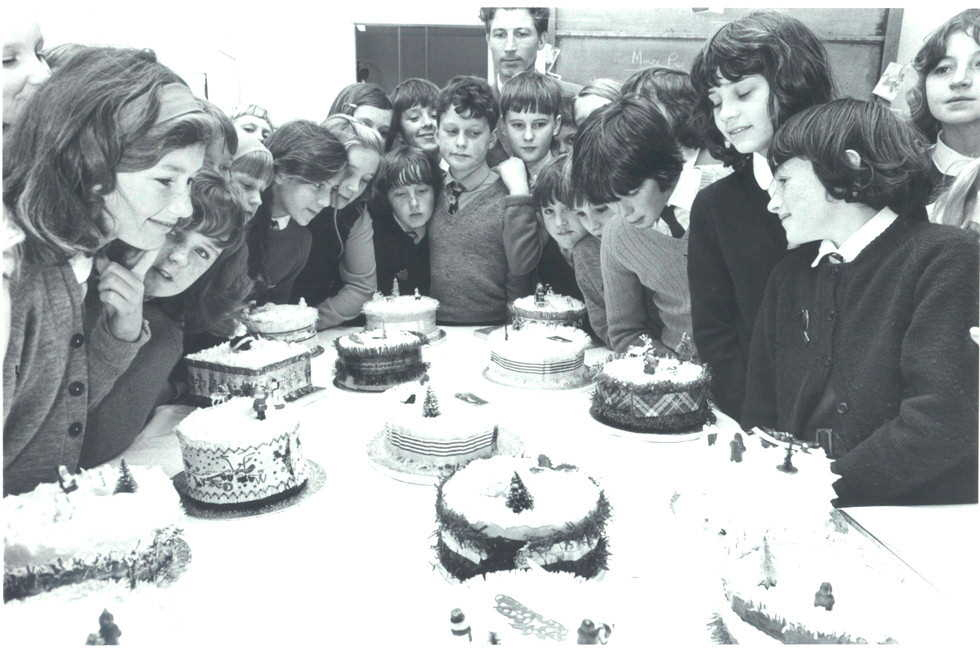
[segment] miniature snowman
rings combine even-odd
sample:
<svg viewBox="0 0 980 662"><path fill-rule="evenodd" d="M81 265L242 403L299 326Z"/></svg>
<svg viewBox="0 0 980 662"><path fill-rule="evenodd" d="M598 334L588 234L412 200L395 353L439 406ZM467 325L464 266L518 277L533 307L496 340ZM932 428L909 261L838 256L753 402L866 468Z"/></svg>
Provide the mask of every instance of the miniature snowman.
<svg viewBox="0 0 980 662"><path fill-rule="evenodd" d="M268 383L269 391L269 403L274 409L279 410L284 408L286 404L284 397L284 390L280 385L279 381L275 378L271 378Z"/></svg>
<svg viewBox="0 0 980 662"><path fill-rule="evenodd" d="M545 298L546 294L544 286L540 283L538 283L535 290L534 297L534 302L536 306L542 307L546 305L546 301Z"/></svg>

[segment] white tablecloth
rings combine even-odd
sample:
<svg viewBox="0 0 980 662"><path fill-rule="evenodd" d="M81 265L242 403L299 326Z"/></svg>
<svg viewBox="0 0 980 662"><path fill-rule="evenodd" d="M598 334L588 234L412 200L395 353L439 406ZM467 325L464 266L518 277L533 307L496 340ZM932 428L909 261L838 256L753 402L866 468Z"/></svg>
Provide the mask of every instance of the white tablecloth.
<svg viewBox="0 0 980 662"><path fill-rule="evenodd" d="M330 647L335 637L363 643L402 642L407 650L455 644L449 633L449 612L457 606L467 612L476 640L485 641L489 631L499 632L504 643L535 643L510 628L493 609L495 594L506 593L547 618L561 621L570 631L565 644L575 643L575 630L583 617L615 625L610 644L630 651L648 650L653 635L659 646L699 647L711 644L704 623L710 616L710 590L718 578L703 576L696 551L675 541L666 506L683 462L696 441L656 442L653 437L619 432L595 422L588 413L590 388L548 391L501 387L481 376L487 360L486 338L470 328L447 328L447 339L424 348L432 379L457 391L472 391L498 410L500 425L524 441L526 455L548 454L553 461L577 464L601 482L615 511L608 530L611 552L609 568L599 581L585 582L566 575L480 577L461 584L449 581L435 563L434 487L400 483L374 465L365 454L365 444L383 426L382 394L344 392L332 385L334 354L332 339L354 329L324 331L309 343L323 344L328 350L313 361L313 383L326 389L292 404L301 413L305 453L326 470L326 485L288 510L248 518L225 520L186 518L182 524L194 557L185 574L171 586L152 593L161 604L160 624L201 645L273 642L287 635L294 644ZM916 516L914 525L928 530L935 549L915 552L887 531L905 528L906 516L918 509L879 509L879 518L862 517L860 508L851 515L900 553L907 552L919 573L941 585L942 569L948 548L968 549L966 524L975 510L949 511L938 526L928 526L929 516ZM191 408L162 406L124 457L132 464L162 465L170 476L183 469L173 427ZM600 361L606 349L588 351L587 363ZM976 557L953 556L970 570ZM125 636L127 613L116 614Z"/></svg>

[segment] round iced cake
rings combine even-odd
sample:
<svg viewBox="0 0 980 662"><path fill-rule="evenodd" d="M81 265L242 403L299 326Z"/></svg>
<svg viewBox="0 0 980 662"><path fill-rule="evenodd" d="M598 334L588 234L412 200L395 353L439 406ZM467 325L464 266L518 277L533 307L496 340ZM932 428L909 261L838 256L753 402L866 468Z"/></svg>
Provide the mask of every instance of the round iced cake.
<svg viewBox="0 0 980 662"><path fill-rule="evenodd" d="M360 331L336 339L334 343L337 351L336 370L336 380L340 385L354 390L383 391L394 385L417 379L426 372L426 364L422 361L421 348L424 342L420 335L406 331L381 329Z"/></svg>
<svg viewBox="0 0 980 662"><path fill-rule="evenodd" d="M383 328L390 331L411 331L420 333L432 340L440 332L436 324L436 313L439 303L436 299L426 296L417 297L409 295L389 297L380 296L366 302L362 308L366 319L365 330L374 330Z"/></svg>
<svg viewBox="0 0 980 662"><path fill-rule="evenodd" d="M224 403L192 412L176 428L184 463L188 496L197 501L209 504L244 504L287 495L301 488L307 479L307 470L299 434L299 422L288 407L279 410L269 405L265 420L260 420L254 410L252 398L233 398Z"/></svg>
<svg viewBox="0 0 980 662"><path fill-rule="evenodd" d="M317 309L306 305L302 302L298 304L267 304L249 311L245 317L245 326L252 332L266 338L291 342L307 340L315 335L318 316Z"/></svg>
<svg viewBox="0 0 980 662"><path fill-rule="evenodd" d="M583 328L586 316L586 305L581 301L570 296L551 293L544 296L542 304L537 303L534 294L516 299L509 305L513 322L519 326L526 322L534 322L555 325L564 325Z"/></svg>
<svg viewBox="0 0 980 662"><path fill-rule="evenodd" d="M436 510L439 528L438 553L443 566L454 576L463 579L489 572L536 564L550 571L568 571L584 577L593 577L604 568L607 551L604 532L610 509L602 490L594 480L573 466L561 464L554 468L527 458L499 456L474 460L444 480L438 488ZM523 490L522 505L515 505L514 496L516 490Z"/></svg>
<svg viewBox="0 0 980 662"><path fill-rule="evenodd" d="M710 407L707 398L710 376L708 369L702 365L674 358L657 358L656 370L648 372L644 357L627 355L608 361L599 374L593 398L592 413L598 420L618 428L639 432L673 433L690 430L701 426L709 419Z"/></svg>
<svg viewBox="0 0 980 662"><path fill-rule="evenodd" d="M583 385L587 380L587 369L584 363L584 352L591 342L589 336L578 328L532 324L518 329L504 328L493 331L489 336L490 356L486 374L491 380L512 385L542 388L564 388Z"/></svg>
<svg viewBox="0 0 980 662"><path fill-rule="evenodd" d="M432 389L416 384L399 387L393 395L386 412L385 435L386 448L393 456L407 461L429 465L458 466L476 458L493 456L496 448L497 427L484 405L476 405L461 401L450 392L443 389Z"/></svg>

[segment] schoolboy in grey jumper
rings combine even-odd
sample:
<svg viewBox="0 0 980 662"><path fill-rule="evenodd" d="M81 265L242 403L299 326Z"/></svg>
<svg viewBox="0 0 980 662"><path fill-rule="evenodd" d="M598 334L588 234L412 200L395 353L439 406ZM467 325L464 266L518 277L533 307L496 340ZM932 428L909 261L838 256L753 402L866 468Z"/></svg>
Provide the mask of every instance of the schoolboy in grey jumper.
<svg viewBox="0 0 980 662"><path fill-rule="evenodd" d="M691 335L690 297L687 279L687 235L667 206L684 164L678 146L665 119L651 102L634 95L614 102L592 114L580 128L573 153L572 187L583 193L592 204L615 203L621 208L618 216L603 228L601 244L601 266L609 342L614 351L623 351L645 334L650 336L659 350L673 354L685 333Z"/></svg>
<svg viewBox="0 0 980 662"><path fill-rule="evenodd" d="M489 86L484 79L468 76L456 76L440 91L435 110L438 122L437 139L441 156L448 165L444 187L440 193L430 225L431 295L440 301L438 321L452 324L480 324L499 323L506 319L508 302L531 293L532 275L540 255L541 242L523 168L518 170L502 168L500 175L487 165L487 153L495 141L494 130L498 117L498 109Z"/></svg>

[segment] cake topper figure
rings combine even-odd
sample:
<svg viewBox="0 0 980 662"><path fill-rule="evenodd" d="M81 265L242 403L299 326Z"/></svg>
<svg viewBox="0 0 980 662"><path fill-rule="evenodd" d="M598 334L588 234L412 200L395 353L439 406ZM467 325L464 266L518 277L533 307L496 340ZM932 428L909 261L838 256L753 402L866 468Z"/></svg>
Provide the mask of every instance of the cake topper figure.
<svg viewBox="0 0 980 662"><path fill-rule="evenodd" d="M375 291L372 296L372 299L376 301L379 300L384 299L385 297L381 291Z"/></svg>
<svg viewBox="0 0 980 662"><path fill-rule="evenodd" d="M590 619L583 619L583 620L577 632L577 644L584 645L606 644L611 633L611 627L605 623L597 627Z"/></svg>
<svg viewBox="0 0 980 662"><path fill-rule="evenodd" d="M550 283L546 284L546 288L545 292L547 296L554 296L555 292Z"/></svg>
<svg viewBox="0 0 980 662"><path fill-rule="evenodd" d="M707 437L707 441L709 446L713 446L716 443L718 434L713 432L714 433L708 433Z"/></svg>
<svg viewBox="0 0 980 662"><path fill-rule="evenodd" d="M391 292L391 298L396 298L400 296L400 292L398 278L394 276L393 280Z"/></svg>
<svg viewBox="0 0 980 662"><path fill-rule="evenodd" d="M274 409L279 410L284 408L286 403L284 397L284 390L281 386L278 379L274 377L271 377L268 382L268 391L269 403Z"/></svg>
<svg viewBox="0 0 980 662"><path fill-rule="evenodd" d="M472 635L471 628L467 622L465 615L461 609L456 608L451 611L450 620L450 628L454 637L465 637L467 641L472 642Z"/></svg>
<svg viewBox="0 0 980 662"><path fill-rule="evenodd" d="M231 398L231 394L226 384L220 383L209 396L212 407L223 403L227 401Z"/></svg>
<svg viewBox="0 0 980 662"><path fill-rule="evenodd" d="M71 475L65 465L58 465L58 478L59 484L63 492L67 494L78 489L77 481L74 476Z"/></svg>
<svg viewBox="0 0 980 662"><path fill-rule="evenodd" d="M691 338L687 332L683 332L681 339L676 349L676 352L678 356L682 361L693 362L695 361L696 353L696 348Z"/></svg>
<svg viewBox="0 0 980 662"><path fill-rule="evenodd" d="M819 589L815 594L814 599L814 607L824 607L826 611L831 611L834 605L835 601L832 591L832 586L830 582L822 582Z"/></svg>
<svg viewBox="0 0 980 662"><path fill-rule="evenodd" d="M98 633L90 633L86 641L86 645L118 645L121 634L121 630L114 622L114 616L105 608L99 618L99 623L100 627Z"/></svg>
<svg viewBox="0 0 980 662"><path fill-rule="evenodd" d="M795 473L799 470L792 464L793 442L791 439L789 442L784 460L777 468L784 473Z"/></svg>
<svg viewBox="0 0 980 662"><path fill-rule="evenodd" d="M731 451L731 456L730 461L738 463L742 462L742 456L746 448L740 433L736 433L730 443Z"/></svg>
<svg viewBox="0 0 980 662"><path fill-rule="evenodd" d="M652 375L656 373L660 360L653 352L649 352L643 355L644 369L644 373Z"/></svg>
<svg viewBox="0 0 980 662"><path fill-rule="evenodd" d="M415 300L421 300L422 297L420 293L418 288L414 288L414 296Z"/></svg>
<svg viewBox="0 0 980 662"><path fill-rule="evenodd" d="M260 385L255 388L252 408L255 412L258 420L266 420L267 402L268 395L264 385Z"/></svg>
<svg viewBox="0 0 980 662"><path fill-rule="evenodd" d="M543 285L539 282L535 289L534 298L534 302L536 306L542 307L546 305L546 301L545 299L546 293Z"/></svg>

